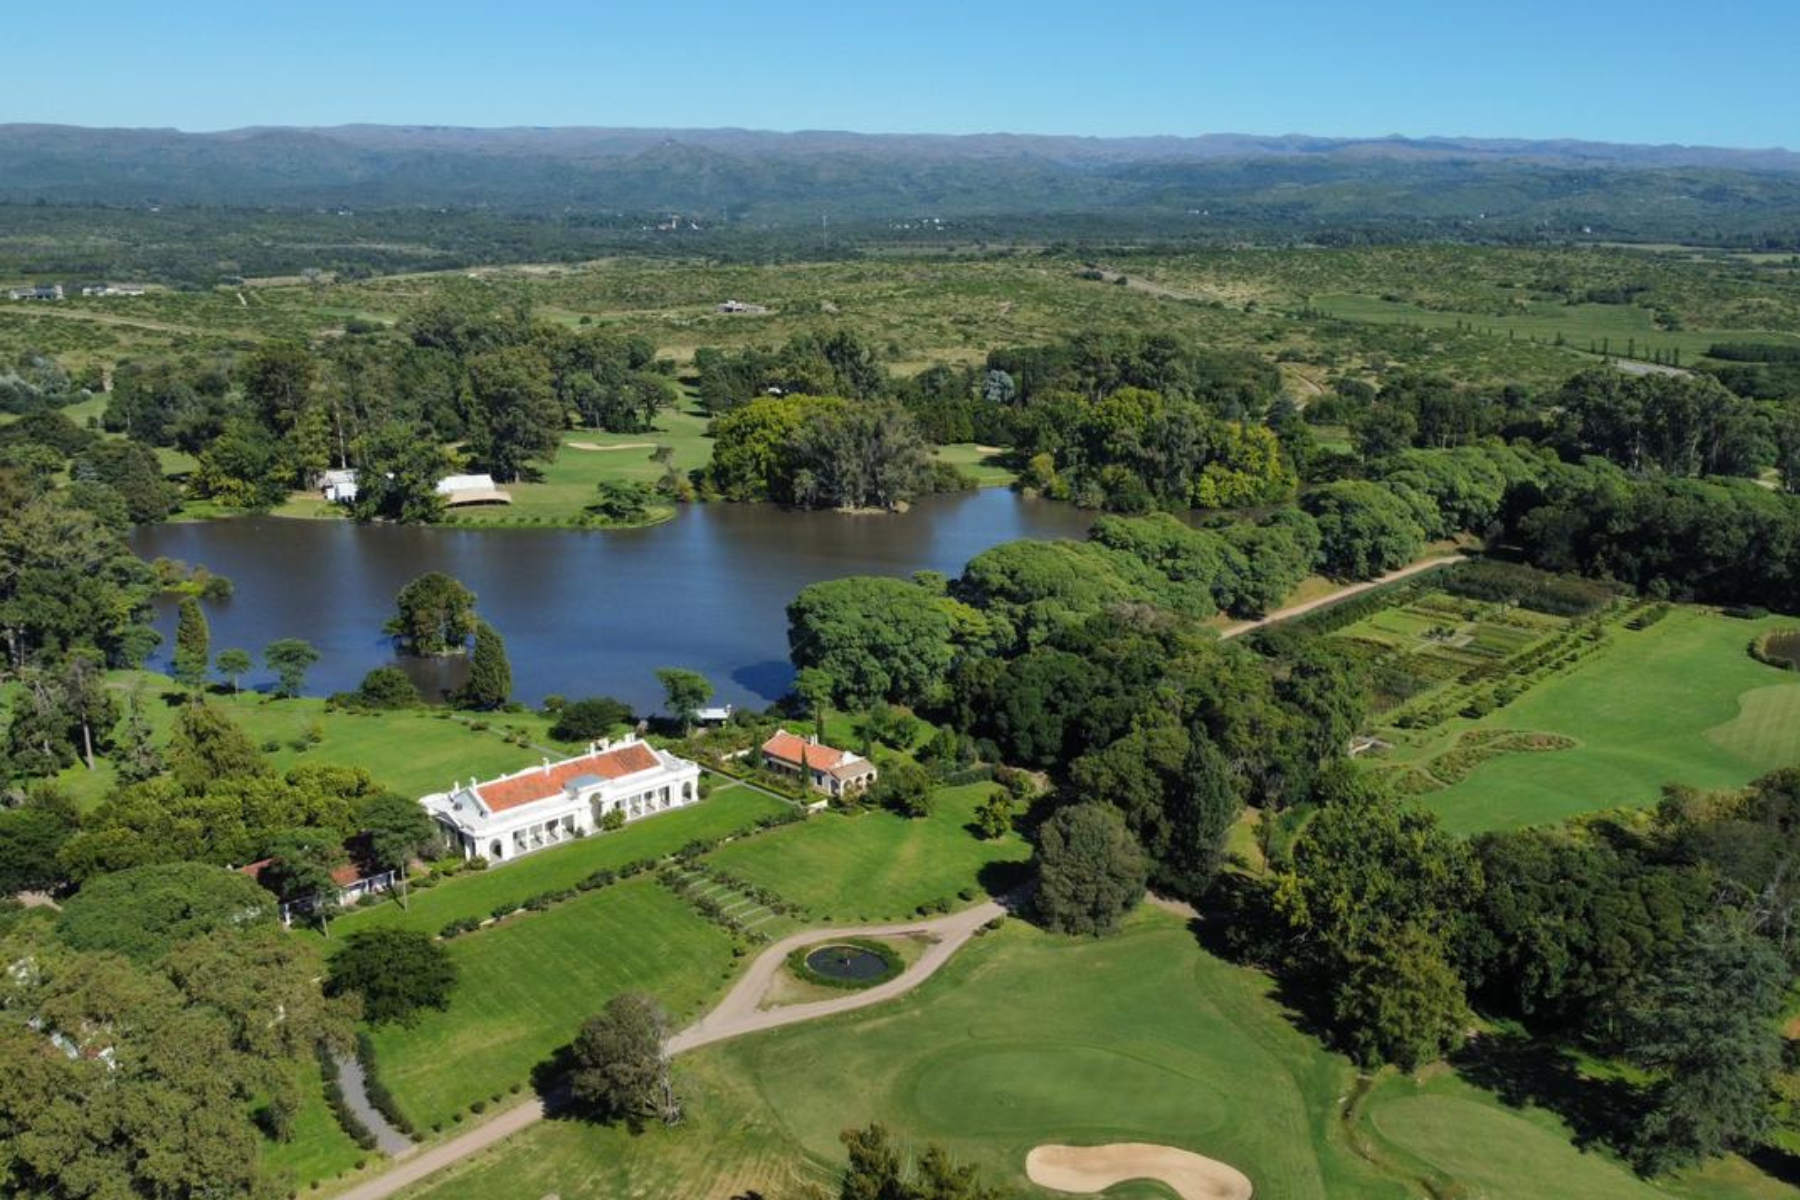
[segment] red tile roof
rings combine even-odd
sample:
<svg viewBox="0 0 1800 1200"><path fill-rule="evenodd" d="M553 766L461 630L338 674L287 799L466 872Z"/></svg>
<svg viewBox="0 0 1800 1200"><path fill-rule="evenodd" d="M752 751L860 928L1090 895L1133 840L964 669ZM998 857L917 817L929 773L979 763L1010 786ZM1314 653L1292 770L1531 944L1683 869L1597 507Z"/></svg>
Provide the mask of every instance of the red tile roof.
<svg viewBox="0 0 1800 1200"><path fill-rule="evenodd" d="M496 813L562 794L568 781L581 775L591 775L610 780L656 768L660 763L651 748L639 741L613 749L552 765L547 769L539 768L478 786L477 794L490 811Z"/></svg>
<svg viewBox="0 0 1800 1200"><path fill-rule="evenodd" d="M847 752L819 743L814 742L784 730L779 730L762 745L763 753L767 756L798 767L804 752L807 769L831 771L856 757Z"/></svg>
<svg viewBox="0 0 1800 1200"><path fill-rule="evenodd" d="M353 863L348 863L335 868L331 872L331 878L341 889L356 883L364 877L361 868ZM273 864L274 859L268 858L247 864L237 870L261 884L261 877L265 870Z"/></svg>

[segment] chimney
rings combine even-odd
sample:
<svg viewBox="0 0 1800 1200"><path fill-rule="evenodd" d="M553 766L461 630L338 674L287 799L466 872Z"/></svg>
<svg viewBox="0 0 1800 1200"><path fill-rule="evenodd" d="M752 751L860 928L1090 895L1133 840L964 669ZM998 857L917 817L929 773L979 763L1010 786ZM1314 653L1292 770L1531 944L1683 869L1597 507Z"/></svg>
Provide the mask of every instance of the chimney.
<svg viewBox="0 0 1800 1200"><path fill-rule="evenodd" d="M541 759L543 773L547 775L550 771L550 759L546 756Z"/></svg>

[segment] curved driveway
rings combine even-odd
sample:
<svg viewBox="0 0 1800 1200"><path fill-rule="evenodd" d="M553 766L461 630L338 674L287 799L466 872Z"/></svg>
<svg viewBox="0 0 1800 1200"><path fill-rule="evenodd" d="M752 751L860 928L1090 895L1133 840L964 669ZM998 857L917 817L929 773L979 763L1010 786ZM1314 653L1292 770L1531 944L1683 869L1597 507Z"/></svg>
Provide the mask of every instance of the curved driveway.
<svg viewBox="0 0 1800 1200"><path fill-rule="evenodd" d="M870 926L807 930L788 936L765 949L721 1002L700 1020L671 1037L666 1048L672 1056L746 1034L862 1009L907 993L937 972L982 926L1007 911L998 903L992 901L937 919ZM855 936L896 936L909 934L926 935L936 939L905 972L885 984L831 999L762 1010L756 1007L792 950L819 942ZM337 1200L381 1200L533 1125L548 1114L541 1097L508 1109L484 1124L446 1142L420 1150L379 1175L340 1193Z"/></svg>

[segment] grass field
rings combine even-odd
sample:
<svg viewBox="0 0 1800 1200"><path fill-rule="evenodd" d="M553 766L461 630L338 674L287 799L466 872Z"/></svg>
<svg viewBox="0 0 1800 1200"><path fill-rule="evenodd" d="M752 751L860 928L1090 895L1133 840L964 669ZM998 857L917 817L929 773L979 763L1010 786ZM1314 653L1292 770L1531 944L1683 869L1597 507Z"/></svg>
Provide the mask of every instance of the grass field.
<svg viewBox="0 0 1800 1200"><path fill-rule="evenodd" d="M596 870L617 867L634 859L664 857L691 840L717 837L738 830L761 817L785 810L785 804L737 784L716 788L704 802L637 821L617 831L592 836L484 871L460 873L427 890L412 890L406 909L393 900L348 912L333 924L334 937L356 929L386 926L418 929L435 934L451 920L464 917L485 918L502 902L520 903L537 893L571 887Z"/></svg>
<svg viewBox="0 0 1800 1200"><path fill-rule="evenodd" d="M1675 607L1665 619L1639 632L1615 625L1610 647L1564 674L1542 681L1515 702L1476 721L1453 717L1428 738L1400 745L1393 759L1413 762L1440 753L1465 729L1505 729L1560 734L1575 740L1575 747L1548 753L1505 755L1480 764L1464 781L1421 798L1454 830L1465 832L1542 823L1615 806L1654 804L1664 783L1683 783L1704 788L1738 786L1766 771L1800 762L1800 679L1750 659L1745 647L1760 630L1784 623L1734 620L1699 607Z"/></svg>
<svg viewBox="0 0 1800 1200"><path fill-rule="evenodd" d="M1029 847L1016 833L992 842L980 839L966 827L973 820L975 809L996 785L976 784L937 790L935 808L930 818L908 819L880 809L849 815L827 813L767 835L721 847L707 857L712 865L772 891L805 908L820 921L857 922L909 917L920 905L942 900L956 901L958 891L975 886L985 865L1028 859Z"/></svg>
<svg viewBox="0 0 1800 1200"><path fill-rule="evenodd" d="M302 1104L295 1118L291 1139L284 1142L264 1141L262 1154L263 1162L271 1172L291 1177L298 1186L307 1186L316 1181L329 1179L353 1169L359 1161L375 1157L372 1153L363 1151L345 1134L324 1098L322 1081L316 1060L308 1055L296 1065Z"/></svg>
<svg viewBox="0 0 1800 1200"><path fill-rule="evenodd" d="M993 448L970 443L959 443L938 447L935 456L939 461L950 463L977 480L980 487L1009 487L1017 478L1016 473L998 461L998 455Z"/></svg>
<svg viewBox="0 0 1800 1200"><path fill-rule="evenodd" d="M505 742L506 733L517 730L539 745L556 746L548 735L549 720L537 713L497 714L487 717L489 728L475 731L466 720L441 714L444 710L417 710L372 714L327 711L322 700L311 698L275 700L261 694L245 693L238 696L216 695L208 699L228 712L256 744L279 743L267 756L277 770L312 762L364 768L380 783L410 797L444 789L453 778L493 777L540 761L543 751ZM176 708L162 697L176 693L168 677L146 672L114 672L108 679L120 693L121 709L133 688L142 685L145 711L158 743L166 742ZM78 764L57 777L85 806L99 802L116 780L111 764L102 759L93 772ZM302 750L295 747L315 724L323 733L323 740Z"/></svg>
<svg viewBox="0 0 1800 1200"><path fill-rule="evenodd" d="M532 1069L573 1037L581 1021L621 991L642 990L654 994L680 1026L698 1015L701 1006L721 992L734 969L730 937L652 879L640 878L582 896L541 913L527 914L449 943L460 976L449 1010L428 1012L414 1027L385 1026L374 1032L382 1077L414 1122L425 1130L478 1102L528 1082Z"/></svg>
<svg viewBox="0 0 1800 1200"><path fill-rule="evenodd" d="M1432 1156L1432 1167L1455 1187L1440 1196L1646 1200L1671 1194L1729 1200L1796 1195L1791 1190L1753 1191L1732 1184L1733 1163L1665 1190L1641 1183L1605 1155L1580 1153L1547 1113L1513 1113L1452 1080L1422 1088L1398 1079L1375 1094L1364 1116L1383 1142L1372 1162L1359 1154L1339 1117L1356 1072L1286 1020L1264 977L1206 955L1175 918L1144 910L1115 939L1068 941L1014 923L972 944L915 994L873 1010L727 1043L678 1061L676 1078L687 1100L687 1121L676 1130L654 1128L638 1136L571 1122L549 1122L475 1158L421 1194L440 1200L496 1200L556 1194L566 1200L630 1196L717 1200L754 1192L785 1197L809 1182L831 1188L844 1159L837 1132L876 1119L913 1147L932 1140L1024 1195L1023 1157L1037 1143L1142 1140L1178 1145L1230 1163L1249 1173L1259 1196L1292 1200L1394 1200L1426 1194L1411 1160ZM1140 1185L1107 1193L1111 1197L1167 1195ZM1468 1136L1445 1136L1467 1120Z"/></svg>
<svg viewBox="0 0 1800 1200"><path fill-rule="evenodd" d="M1634 305L1531 301L1504 315L1433 308L1366 295L1339 293L1313 297L1313 306L1332 317L1360 323L1414 325L1438 329L1465 327L1491 338L1553 344L1559 335L1568 350L1586 353L1591 345L1622 357L1632 350L1632 357L1649 360L1654 349L1669 357L1678 350L1682 365L1694 365L1715 342L1736 340L1800 345L1800 338L1788 333L1757 329L1693 329L1671 330L1657 328L1650 310Z"/></svg>

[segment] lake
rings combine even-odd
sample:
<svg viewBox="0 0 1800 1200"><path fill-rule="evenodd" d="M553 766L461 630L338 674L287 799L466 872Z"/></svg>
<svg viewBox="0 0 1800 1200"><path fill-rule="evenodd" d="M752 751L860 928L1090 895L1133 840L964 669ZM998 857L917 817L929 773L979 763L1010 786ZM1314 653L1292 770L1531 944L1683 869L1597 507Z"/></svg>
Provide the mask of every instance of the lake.
<svg viewBox="0 0 1800 1200"><path fill-rule="evenodd" d="M856 573L904 577L923 569L957 575L969 557L1013 538L1085 538L1093 515L1067 505L992 489L924 498L904 515L867 515L786 511L771 505L691 504L662 525L632 530L480 530L256 517L140 528L130 542L145 559L167 555L227 576L237 585L233 599L207 604L212 651L241 646L257 657L270 640L292 636L311 642L323 655L306 680L309 695L351 690L370 668L397 660L382 630L400 587L424 572L438 569L459 578L477 594L479 611L506 639L518 699L535 704L547 695L614 695L649 713L662 704L654 669L674 665L699 670L713 680L719 701L760 706L786 692L793 674L787 659L785 606L804 585ZM464 663L399 660L430 697L459 682ZM175 600L161 599L156 624L166 640L151 664L166 671L173 644ZM261 670L247 681L266 686L270 677Z"/></svg>

